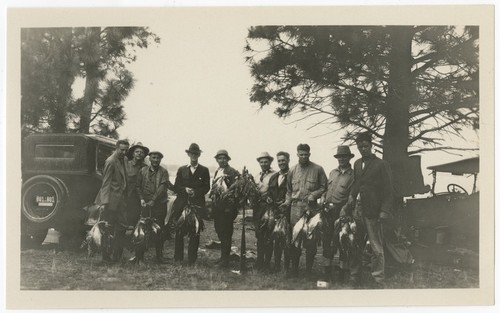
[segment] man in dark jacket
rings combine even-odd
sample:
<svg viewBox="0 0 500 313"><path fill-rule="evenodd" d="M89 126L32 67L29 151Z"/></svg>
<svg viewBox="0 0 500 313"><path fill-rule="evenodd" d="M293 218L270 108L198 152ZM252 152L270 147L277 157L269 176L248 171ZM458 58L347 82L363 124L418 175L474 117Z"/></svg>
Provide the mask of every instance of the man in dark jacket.
<svg viewBox="0 0 500 313"><path fill-rule="evenodd" d="M238 209L234 199L230 197L223 197L226 190L236 181L236 177L240 175L237 170L229 166L228 161L231 160L226 150L219 150L215 156L217 162L219 167L215 173L212 185L211 197L213 201L212 204L212 215L214 219L214 224L215 230L221 243L221 256L220 263L221 267L228 267L232 241L233 227L233 223L238 213Z"/></svg>
<svg viewBox="0 0 500 313"><path fill-rule="evenodd" d="M190 159L190 164L182 166L178 169L174 186L177 196L172 207L172 214L171 218L174 224L177 222L183 210L188 203L199 207L199 210L204 210L205 206L205 196L208 192L210 188L210 178L208 168L198 163L198 159L202 152L197 143L192 143L186 152ZM197 258L197 253L200 239L199 234L189 236L188 251L188 263L193 265ZM184 236L178 228L175 237L175 248L174 261L183 261L184 255ZM200 218L201 212L194 212Z"/></svg>
<svg viewBox="0 0 500 313"><path fill-rule="evenodd" d="M112 248L113 252L112 259L104 250L102 256L103 262L119 262L122 256L124 242L124 237L127 225L126 210L127 182L127 176L125 164L126 160L125 155L129 147L129 143L124 140L118 140L116 144L116 150L105 162L103 173L103 179L101 188L97 195L95 202L99 207L102 213L102 219L110 223L113 227L113 232L115 240Z"/></svg>
<svg viewBox="0 0 500 313"><path fill-rule="evenodd" d="M359 227L359 231L366 231L371 248L373 252L372 261L372 276L377 284L381 287L384 280L384 253L383 224L391 218L392 214L393 195L392 174L388 163L375 156L372 152L372 142L371 135L367 132L359 134L356 139L357 147L362 157L355 162L354 167L354 183L348 201L348 207L354 208L353 217L364 227ZM351 278L356 284L359 280L361 259L358 258L351 268Z"/></svg>
<svg viewBox="0 0 500 313"><path fill-rule="evenodd" d="M172 188L169 178L168 171L160 165L163 155L160 151L153 151L149 153L150 166L143 167L139 172L136 187L140 199L142 210L141 215L146 216L151 215L156 221L161 228L160 240L156 241L156 263L165 263L163 256L163 245L166 238L165 220L167 213L167 209L168 195L167 190Z"/></svg>
<svg viewBox="0 0 500 313"><path fill-rule="evenodd" d="M290 227L290 212L288 208L279 209L279 206L285 201L287 190L287 176L289 169L290 154L286 152L281 151L277 153L277 161L279 169L279 172L273 174L269 180L268 197L268 203L272 205L276 208L276 213L275 217L277 221L281 216L285 216ZM286 245L290 243L281 241L277 238L273 238L266 247L265 260L265 265L268 266L270 262L273 251L274 251L274 256L275 262L274 271L279 272L281 268L281 256L284 251L285 270L288 270L289 264L289 252ZM291 233L291 226L289 230Z"/></svg>

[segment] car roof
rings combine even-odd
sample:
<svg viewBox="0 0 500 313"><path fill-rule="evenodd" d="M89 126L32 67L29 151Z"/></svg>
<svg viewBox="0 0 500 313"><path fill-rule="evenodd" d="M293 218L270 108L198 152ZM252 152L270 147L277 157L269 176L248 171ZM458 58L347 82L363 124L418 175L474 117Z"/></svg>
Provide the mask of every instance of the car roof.
<svg viewBox="0 0 500 313"><path fill-rule="evenodd" d="M475 158L470 158L449 163L426 167L433 171L440 172L444 172L451 173L455 175L471 174L475 174L479 173L479 157L473 157Z"/></svg>

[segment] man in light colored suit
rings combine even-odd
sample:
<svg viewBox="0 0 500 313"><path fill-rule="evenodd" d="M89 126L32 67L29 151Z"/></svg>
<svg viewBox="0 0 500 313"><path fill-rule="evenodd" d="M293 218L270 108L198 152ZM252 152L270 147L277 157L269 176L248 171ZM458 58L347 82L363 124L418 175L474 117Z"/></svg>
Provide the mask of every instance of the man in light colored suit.
<svg viewBox="0 0 500 313"><path fill-rule="evenodd" d="M125 156L129 147L129 143L124 140L118 140L116 144L116 151L106 160L103 172L103 179L101 188L96 198L95 202L99 207L102 213L102 219L110 223L113 227L113 232L115 240L113 242L113 252L112 259L104 250L102 256L103 262L116 262L120 261L123 251L123 241L127 225L126 210L127 182L127 176L125 164Z"/></svg>

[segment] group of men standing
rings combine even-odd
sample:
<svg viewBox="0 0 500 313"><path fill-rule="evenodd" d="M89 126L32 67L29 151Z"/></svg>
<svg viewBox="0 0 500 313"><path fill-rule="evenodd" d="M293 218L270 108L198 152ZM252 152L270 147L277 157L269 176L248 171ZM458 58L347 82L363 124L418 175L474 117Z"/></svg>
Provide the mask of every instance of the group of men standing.
<svg viewBox="0 0 500 313"><path fill-rule="evenodd" d="M357 222L357 247L361 249L368 238L372 249L372 275L376 282L382 283L384 279L384 250L383 227L384 221L390 218L394 199L391 172L388 164L373 154L370 133L360 133L355 140L361 156L351 168L350 160L354 157L348 146L339 146L335 155L339 166L332 170L328 178L322 167L310 161L310 147L306 144L299 144L297 148L298 164L290 168L290 153L279 151L276 156L279 171L272 170L271 165L275 159L265 151L256 158L262 171L253 177L259 194L257 202L253 204L253 220L257 242L257 258L255 266L259 269L281 270L281 258L283 253L286 272L291 276L297 276L303 244L306 251L305 256L306 273L311 273L318 245L317 239L306 238L298 245L288 243L284 245L265 235L261 226L265 212L271 208L276 218L285 216L291 230L298 221L306 215L310 218L322 211L330 226L341 217L348 216ZM103 175L103 183L95 203L100 205L105 219L114 225L115 245L112 257L103 253L103 261L118 261L122 258L123 242L126 228L137 223L138 219L146 214L156 219L162 229L162 239L156 244L156 262L163 263L163 242L171 235L171 231L186 205L191 204L204 208L206 195L215 185L227 188L234 184L240 173L229 165L230 157L226 150L219 150L214 157L219 165L211 183L208 169L197 162L202 151L194 142L186 151L190 162L178 169L174 185L170 183L167 171L159 165L164 155L158 151L151 151L140 143L130 147L126 141L118 140L115 153L106 160ZM221 256L218 262L222 268L229 266L234 221L238 214L238 203L231 197L221 197L211 193L214 227L220 241ZM333 229L323 231L323 255L327 279L331 278L334 256L338 249L333 239ZM361 264L361 253L355 253L343 266L350 274L350 280L358 284ZM192 265L196 261L200 235L190 235L188 250L188 263ZM183 262L184 246L184 235L176 231L174 261ZM168 188L177 194L168 224L164 223L167 212ZM145 155L149 155L150 165L144 163ZM271 261L273 253L275 262L272 268Z"/></svg>

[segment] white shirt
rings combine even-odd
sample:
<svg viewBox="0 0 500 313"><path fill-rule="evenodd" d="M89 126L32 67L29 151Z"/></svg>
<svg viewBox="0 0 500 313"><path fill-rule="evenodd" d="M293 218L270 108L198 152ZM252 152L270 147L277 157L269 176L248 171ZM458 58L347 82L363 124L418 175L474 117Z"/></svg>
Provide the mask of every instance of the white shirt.
<svg viewBox="0 0 500 313"><path fill-rule="evenodd" d="M189 167L191 172L193 175L196 170L199 164L195 165L197 166L193 166L190 164L186 165L188 166L188 169Z"/></svg>

